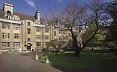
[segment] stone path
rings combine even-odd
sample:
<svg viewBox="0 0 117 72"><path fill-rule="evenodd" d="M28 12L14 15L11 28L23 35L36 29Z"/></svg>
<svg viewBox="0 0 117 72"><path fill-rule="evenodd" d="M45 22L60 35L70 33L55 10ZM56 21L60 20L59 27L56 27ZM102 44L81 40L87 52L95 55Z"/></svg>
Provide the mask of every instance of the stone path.
<svg viewBox="0 0 117 72"><path fill-rule="evenodd" d="M47 64L41 63L40 62L33 59L33 57L24 55L16 54L12 53L14 54L1 54L0 57L0 72L63 72L59 70L54 68L54 67L51 66Z"/></svg>

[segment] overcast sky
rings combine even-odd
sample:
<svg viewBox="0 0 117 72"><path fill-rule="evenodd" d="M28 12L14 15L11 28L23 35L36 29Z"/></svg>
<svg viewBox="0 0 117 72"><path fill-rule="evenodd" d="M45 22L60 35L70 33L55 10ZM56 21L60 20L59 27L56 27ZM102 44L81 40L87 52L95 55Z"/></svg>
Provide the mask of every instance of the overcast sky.
<svg viewBox="0 0 117 72"><path fill-rule="evenodd" d="M73 0L0 0L0 9L4 8L3 7L3 3L6 2L10 3L14 5L14 11L16 12L25 13L23 14L33 15L34 17L36 10L39 10L41 14L41 17L43 17L45 13L46 12L47 12L49 8L55 9L55 8L59 11L61 11L64 7L66 4L67 3L71 2ZM87 3L91 1L92 0L78 0L79 3L83 3L86 2ZM104 0L102 1L109 2L113 0L111 0Z"/></svg>

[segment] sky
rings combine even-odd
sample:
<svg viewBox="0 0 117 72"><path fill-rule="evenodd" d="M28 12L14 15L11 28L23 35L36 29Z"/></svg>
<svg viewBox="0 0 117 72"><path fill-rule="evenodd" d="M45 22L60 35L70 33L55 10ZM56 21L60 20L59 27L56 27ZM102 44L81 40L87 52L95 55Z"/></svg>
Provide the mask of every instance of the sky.
<svg viewBox="0 0 117 72"><path fill-rule="evenodd" d="M63 10L66 4L71 2L72 1L74 0L0 0L0 9L3 9L3 6L4 2L10 3L14 5L14 11L17 12L30 15L34 16L37 10L39 10L42 18L43 16L44 18L45 13L48 12L49 9L57 9L57 11L59 11ZM78 0L78 2L82 4L83 3L88 3L92 0ZM113 0L111 0L102 0L105 2L109 2Z"/></svg>

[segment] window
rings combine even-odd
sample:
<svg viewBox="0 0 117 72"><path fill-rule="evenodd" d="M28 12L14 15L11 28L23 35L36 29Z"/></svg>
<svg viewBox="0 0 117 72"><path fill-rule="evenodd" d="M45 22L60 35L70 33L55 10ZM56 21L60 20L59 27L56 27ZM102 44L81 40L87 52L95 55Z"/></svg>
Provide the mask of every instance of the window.
<svg viewBox="0 0 117 72"><path fill-rule="evenodd" d="M44 42L42 42L42 46L44 47Z"/></svg>
<svg viewBox="0 0 117 72"><path fill-rule="evenodd" d="M44 35L42 35L42 40L44 40Z"/></svg>
<svg viewBox="0 0 117 72"><path fill-rule="evenodd" d="M28 28L27 30L28 34L31 34L31 29Z"/></svg>
<svg viewBox="0 0 117 72"><path fill-rule="evenodd" d="M45 42L46 47L47 46L49 42Z"/></svg>
<svg viewBox="0 0 117 72"><path fill-rule="evenodd" d="M15 32L14 37L15 39L19 39L20 37L20 35L16 33Z"/></svg>
<svg viewBox="0 0 117 72"><path fill-rule="evenodd" d="M20 25L18 25L14 24L14 28L15 30L19 30L20 29Z"/></svg>
<svg viewBox="0 0 117 72"><path fill-rule="evenodd" d="M2 42L2 47L10 47L10 42Z"/></svg>
<svg viewBox="0 0 117 72"><path fill-rule="evenodd" d="M14 42L13 45L15 47L20 47L20 42Z"/></svg>
<svg viewBox="0 0 117 72"><path fill-rule="evenodd" d="M2 38L6 38L6 33L2 33Z"/></svg>
<svg viewBox="0 0 117 72"><path fill-rule="evenodd" d="M41 46L41 42L36 42L36 46Z"/></svg>
<svg viewBox="0 0 117 72"><path fill-rule="evenodd" d="M9 11L7 11L7 15L10 15L11 17L11 12Z"/></svg>
<svg viewBox="0 0 117 72"><path fill-rule="evenodd" d="M30 41L30 38L28 38L28 41Z"/></svg>
<svg viewBox="0 0 117 72"><path fill-rule="evenodd" d="M49 39L49 35L45 35L45 39L49 40L47 39Z"/></svg>
<svg viewBox="0 0 117 72"><path fill-rule="evenodd" d="M59 40L64 40L66 38L62 36L61 37L60 35Z"/></svg>
<svg viewBox="0 0 117 72"><path fill-rule="evenodd" d="M65 34L65 31L59 31L59 34Z"/></svg>
<svg viewBox="0 0 117 72"><path fill-rule="evenodd" d="M40 27L36 27L36 31L39 32L41 31L41 28Z"/></svg>
<svg viewBox="0 0 117 72"><path fill-rule="evenodd" d="M28 22L28 26L30 26L30 22Z"/></svg>
<svg viewBox="0 0 117 72"><path fill-rule="evenodd" d="M2 29L6 29L6 24L4 22L2 25Z"/></svg>
<svg viewBox="0 0 117 72"><path fill-rule="evenodd" d="M45 28L45 32L49 33L47 32L49 32L49 28Z"/></svg>
<svg viewBox="0 0 117 72"><path fill-rule="evenodd" d="M56 36L56 31L54 31L54 36Z"/></svg>
<svg viewBox="0 0 117 72"><path fill-rule="evenodd" d="M7 43L6 42L2 42L2 47L6 47L7 45Z"/></svg>
<svg viewBox="0 0 117 72"><path fill-rule="evenodd" d="M10 29L10 24L8 24L8 29Z"/></svg>
<svg viewBox="0 0 117 72"><path fill-rule="evenodd" d="M41 35L36 35L36 39L41 39Z"/></svg>
<svg viewBox="0 0 117 72"><path fill-rule="evenodd" d="M63 34L65 34L65 31L62 31Z"/></svg>
<svg viewBox="0 0 117 72"><path fill-rule="evenodd" d="M10 42L8 42L8 47L10 47Z"/></svg>
<svg viewBox="0 0 117 72"><path fill-rule="evenodd" d="M8 40L10 38L10 34L8 32Z"/></svg>
<svg viewBox="0 0 117 72"><path fill-rule="evenodd" d="M42 33L44 33L44 28L42 28Z"/></svg>

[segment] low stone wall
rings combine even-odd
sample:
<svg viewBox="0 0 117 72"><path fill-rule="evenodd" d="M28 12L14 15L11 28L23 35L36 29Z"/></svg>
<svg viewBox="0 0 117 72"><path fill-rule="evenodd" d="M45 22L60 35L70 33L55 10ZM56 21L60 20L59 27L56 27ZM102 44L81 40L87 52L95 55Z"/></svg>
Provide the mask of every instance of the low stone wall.
<svg viewBox="0 0 117 72"><path fill-rule="evenodd" d="M15 53L22 52L22 49L15 49L14 48L10 49L0 50L0 54L4 54L11 53Z"/></svg>

